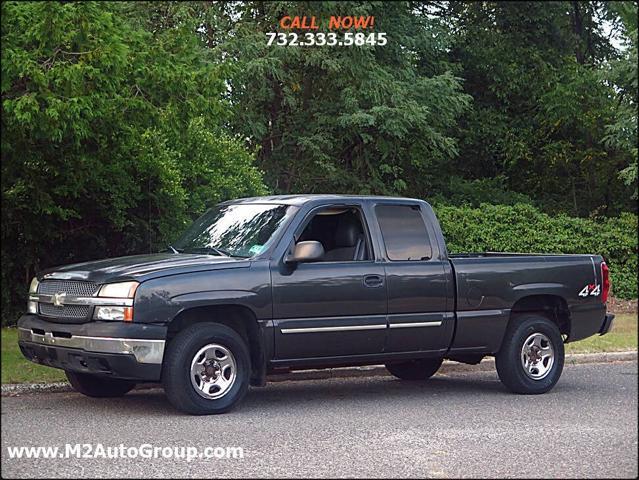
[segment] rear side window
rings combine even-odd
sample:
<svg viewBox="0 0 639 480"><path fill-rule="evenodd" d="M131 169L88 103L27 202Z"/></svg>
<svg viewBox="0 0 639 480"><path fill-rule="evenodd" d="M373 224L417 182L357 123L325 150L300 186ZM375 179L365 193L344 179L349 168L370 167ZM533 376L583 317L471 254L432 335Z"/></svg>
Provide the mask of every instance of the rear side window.
<svg viewBox="0 0 639 480"><path fill-rule="evenodd" d="M429 260L432 256L432 248L420 210L416 207L401 205L377 205L376 214L382 233L388 258L395 261L410 260Z"/></svg>

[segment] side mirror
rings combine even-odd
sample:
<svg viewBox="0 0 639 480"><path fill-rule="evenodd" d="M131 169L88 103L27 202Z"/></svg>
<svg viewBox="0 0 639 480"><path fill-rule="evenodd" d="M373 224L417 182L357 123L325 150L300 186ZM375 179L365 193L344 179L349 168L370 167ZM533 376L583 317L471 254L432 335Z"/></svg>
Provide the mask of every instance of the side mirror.
<svg viewBox="0 0 639 480"><path fill-rule="evenodd" d="M312 262L320 260L323 258L325 252L322 244L317 241L301 241L294 245L291 253L285 258L285 263L297 263Z"/></svg>

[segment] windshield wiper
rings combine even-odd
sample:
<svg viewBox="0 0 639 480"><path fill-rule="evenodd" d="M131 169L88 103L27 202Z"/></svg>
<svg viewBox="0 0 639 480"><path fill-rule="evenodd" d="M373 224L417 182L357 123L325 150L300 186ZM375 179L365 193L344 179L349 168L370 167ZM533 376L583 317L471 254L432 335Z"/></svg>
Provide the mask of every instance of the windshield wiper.
<svg viewBox="0 0 639 480"><path fill-rule="evenodd" d="M167 249L171 251L171 252L175 254L179 254L180 252L179 250L175 248L171 245L169 244L167 247Z"/></svg>
<svg viewBox="0 0 639 480"><path fill-rule="evenodd" d="M219 247L208 247L215 251L220 253L223 255L234 258L250 258L247 256L245 256L231 253L226 250L218 248Z"/></svg>
<svg viewBox="0 0 639 480"><path fill-rule="evenodd" d="M205 248L215 253L216 255L223 256L231 257L232 255L228 252L225 250L215 247L209 247L211 246Z"/></svg>

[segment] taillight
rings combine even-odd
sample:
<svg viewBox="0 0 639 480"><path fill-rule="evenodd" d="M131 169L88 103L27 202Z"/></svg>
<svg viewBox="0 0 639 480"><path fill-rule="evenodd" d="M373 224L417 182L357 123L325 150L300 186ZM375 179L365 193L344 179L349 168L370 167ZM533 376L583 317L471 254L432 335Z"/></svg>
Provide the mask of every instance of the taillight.
<svg viewBox="0 0 639 480"><path fill-rule="evenodd" d="M602 303L606 303L607 301L611 285L609 274L609 269L606 263L602 261L601 266L602 288L602 292L601 297Z"/></svg>

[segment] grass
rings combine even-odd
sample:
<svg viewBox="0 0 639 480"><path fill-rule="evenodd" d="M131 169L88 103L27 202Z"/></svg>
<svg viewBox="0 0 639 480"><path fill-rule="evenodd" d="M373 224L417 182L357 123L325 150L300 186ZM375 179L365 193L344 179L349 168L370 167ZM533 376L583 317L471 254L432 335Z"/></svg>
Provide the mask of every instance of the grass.
<svg viewBox="0 0 639 480"><path fill-rule="evenodd" d="M2 383L43 383L61 381L66 379L63 370L37 365L25 359L22 355L17 344L17 330L13 328L3 328L1 336L1 357L2 361L1 376ZM637 313L618 314L615 319L612 331L603 336L596 335L581 341L567 344L566 349L567 353L586 353L637 350Z"/></svg>
<svg viewBox="0 0 639 480"><path fill-rule="evenodd" d="M614 321L612 330L607 334L602 336L596 335L580 341L566 344L566 353L586 353L607 352L637 350L638 322L637 313L626 313L624 314L616 314Z"/></svg>
<svg viewBox="0 0 639 480"><path fill-rule="evenodd" d="M1 334L1 378L2 384L9 383L46 383L66 380L65 373L61 370L35 364L25 359L19 349L17 342L17 328L3 328Z"/></svg>

